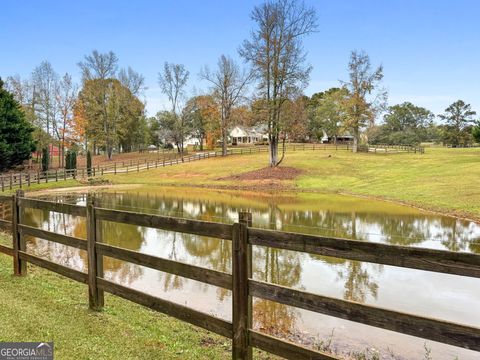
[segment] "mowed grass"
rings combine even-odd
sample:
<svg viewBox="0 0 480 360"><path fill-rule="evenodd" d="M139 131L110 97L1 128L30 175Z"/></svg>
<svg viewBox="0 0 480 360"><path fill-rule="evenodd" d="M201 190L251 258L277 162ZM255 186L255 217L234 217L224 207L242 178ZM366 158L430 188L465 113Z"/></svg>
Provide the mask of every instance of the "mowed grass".
<svg viewBox="0 0 480 360"><path fill-rule="evenodd" d="M461 149L427 148L425 154L353 154L347 151L323 150L289 152L281 165L300 169L304 172L294 180L273 181L265 180L232 180L227 177L237 174L263 168L268 165L268 157L266 153L215 158L161 168L144 172L118 175L108 177L112 182L120 184L171 185L240 188L253 188L280 185L302 191L311 191L343 193L373 197L396 201L428 209L480 220L480 148Z"/></svg>
<svg viewBox="0 0 480 360"><path fill-rule="evenodd" d="M27 277L16 277L12 275L12 258L0 253L0 342L21 341L54 341L56 359L210 359L225 359L230 357L231 341L185 323L114 296L106 295L106 306L103 312L93 312L88 309L87 287L43 269L29 265ZM8 243L7 235L0 234L0 242Z"/></svg>

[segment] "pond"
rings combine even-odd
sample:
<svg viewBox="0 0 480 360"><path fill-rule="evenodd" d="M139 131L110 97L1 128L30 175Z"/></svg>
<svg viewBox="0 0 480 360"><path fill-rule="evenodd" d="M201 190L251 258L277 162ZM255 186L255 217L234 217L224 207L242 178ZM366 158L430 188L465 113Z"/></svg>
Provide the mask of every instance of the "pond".
<svg viewBox="0 0 480 360"><path fill-rule="evenodd" d="M232 223L237 220L239 211L251 211L253 219L253 227L257 227L391 244L480 253L480 225L466 220L461 220L392 203L339 195L306 193L278 194L241 191L220 191L207 189L151 187L111 191L97 192L98 202L103 207L219 222ZM390 309L472 325L478 327L480 323L480 279L468 278L354 261L262 247L253 247L254 278L323 295L379 306ZM254 327L270 334L312 346L323 346L342 353L375 349L385 355L382 359L423 359L429 348L433 359L479 359L477 353L286 306L254 298ZM106 243L161 257L231 273L231 241L221 240L142 227L104 222L102 226L103 239ZM231 295L230 291L110 258L105 258L105 277L126 286L197 309L222 318L231 320ZM82 238L86 238L84 218L38 210L27 210L24 221L29 225ZM29 239L28 251L64 265L85 271L87 258L83 251L39 239ZM55 194L48 197L83 205L86 199L86 194Z"/></svg>

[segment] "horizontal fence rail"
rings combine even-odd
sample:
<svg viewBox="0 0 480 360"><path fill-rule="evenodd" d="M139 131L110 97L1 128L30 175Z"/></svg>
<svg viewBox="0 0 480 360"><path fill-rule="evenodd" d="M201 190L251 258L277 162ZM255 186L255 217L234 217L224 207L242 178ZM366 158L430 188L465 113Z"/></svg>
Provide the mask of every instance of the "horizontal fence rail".
<svg viewBox="0 0 480 360"><path fill-rule="evenodd" d="M104 220L121 223L167 230L203 236L207 236L230 240L232 239L232 226L226 224L170 217L125 211L113 210L98 208L96 210L96 215L98 220Z"/></svg>
<svg viewBox="0 0 480 360"><path fill-rule="evenodd" d="M295 307L364 324L440 342L473 350L480 351L480 328L476 328L439 320L422 317L349 301L332 298L261 282L251 280L248 285L253 296Z"/></svg>
<svg viewBox="0 0 480 360"><path fill-rule="evenodd" d="M169 153L163 154L161 158L153 159L132 160L94 166L90 168L83 167L75 169L57 169L45 171L18 173L13 173L0 175L0 189L2 192L16 188L28 187L34 184L63 181L71 179L80 179L92 178L107 175L125 174L185 163L222 156L222 151L204 151L190 154L186 152L182 154L174 153ZM412 153L424 153L424 147L385 145L366 145L358 147L360 151L389 154L403 152ZM329 150L333 151L352 150L352 145L348 144L286 144L286 151L314 151ZM262 146L252 146L248 147L229 148L226 155L243 155L268 152L268 147Z"/></svg>
<svg viewBox="0 0 480 360"><path fill-rule="evenodd" d="M160 271L165 272L198 281L208 284L232 290L232 277L230 274L204 268L166 259L161 258L113 246L100 243L97 243L96 247L99 254L101 255L147 267Z"/></svg>
<svg viewBox="0 0 480 360"><path fill-rule="evenodd" d="M319 255L361 261L407 268L480 278L480 255L431 249L410 247L335 238L260 229L249 229L249 240L250 244L303 252Z"/></svg>
<svg viewBox="0 0 480 360"><path fill-rule="evenodd" d="M480 255L439 250L398 246L253 228L251 222L251 214L239 212L239 222L232 225L107 209L98 207L93 198L88 197L87 207L26 198L21 191L11 197L0 197L0 201L12 204L12 221L5 221L12 231L13 247L0 246L0 252L14 257L14 270L17 275L26 275L27 262L88 285L90 308L100 310L104 303L104 291L232 339L232 359L251 359L254 347L288 359L311 359L340 360L338 356L314 350L252 329L253 318L252 298L262 299L362 324L480 352L480 327L466 325L312 293L254 279L252 273L252 246L262 246L346 259L469 277L480 278ZM100 227L103 221L120 223L217 238L232 241L232 274L226 273L155 256L107 244L102 242ZM103 257L112 258L190 279L232 291L232 320L228 321L167 300L162 299L108 280L103 275ZM87 240L32 227L23 223L22 214L29 208L86 217ZM87 251L89 260L87 273L70 268L28 253L25 244L25 236L31 236Z"/></svg>

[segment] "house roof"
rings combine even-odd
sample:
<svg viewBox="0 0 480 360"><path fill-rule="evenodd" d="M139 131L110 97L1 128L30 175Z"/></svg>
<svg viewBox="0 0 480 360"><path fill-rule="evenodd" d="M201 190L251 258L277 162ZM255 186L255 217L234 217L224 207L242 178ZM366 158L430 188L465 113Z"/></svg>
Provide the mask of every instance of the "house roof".
<svg viewBox="0 0 480 360"><path fill-rule="evenodd" d="M232 137L261 137L265 135L265 131L263 131L262 127L250 127L248 128L243 126L237 125L230 130L229 135Z"/></svg>

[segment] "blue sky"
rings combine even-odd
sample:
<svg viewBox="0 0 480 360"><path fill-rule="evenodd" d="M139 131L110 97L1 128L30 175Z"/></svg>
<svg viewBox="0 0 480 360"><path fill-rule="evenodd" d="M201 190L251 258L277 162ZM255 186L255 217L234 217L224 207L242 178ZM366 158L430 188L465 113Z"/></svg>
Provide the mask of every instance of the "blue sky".
<svg viewBox="0 0 480 360"><path fill-rule="evenodd" d="M134 1L62 1L6 0L1 3L0 22L0 77L16 74L26 78L42 60L49 60L58 73L70 72L78 81L80 76L77 64L85 55L96 49L103 52L113 50L119 57L121 66L130 66L145 76L148 88L145 95L150 116L164 108L165 100L158 88L157 77L165 61L183 63L190 70L189 92L194 93L205 91L208 85L199 81L197 75L202 65L214 66L221 53L237 57L237 50L242 41L248 37L253 25L249 16L251 9L261 1L194 0ZM372 64L384 64L384 85L389 91L389 104L409 101L427 108L438 114L456 99L463 99L480 113L480 0L348 0L340 1L306 0L317 9L319 20L319 31L305 39L305 47L308 51L308 61L313 67L310 84L304 92L308 95L338 85L338 80L348 78L346 68L350 51L354 49L363 49L371 56Z"/></svg>

